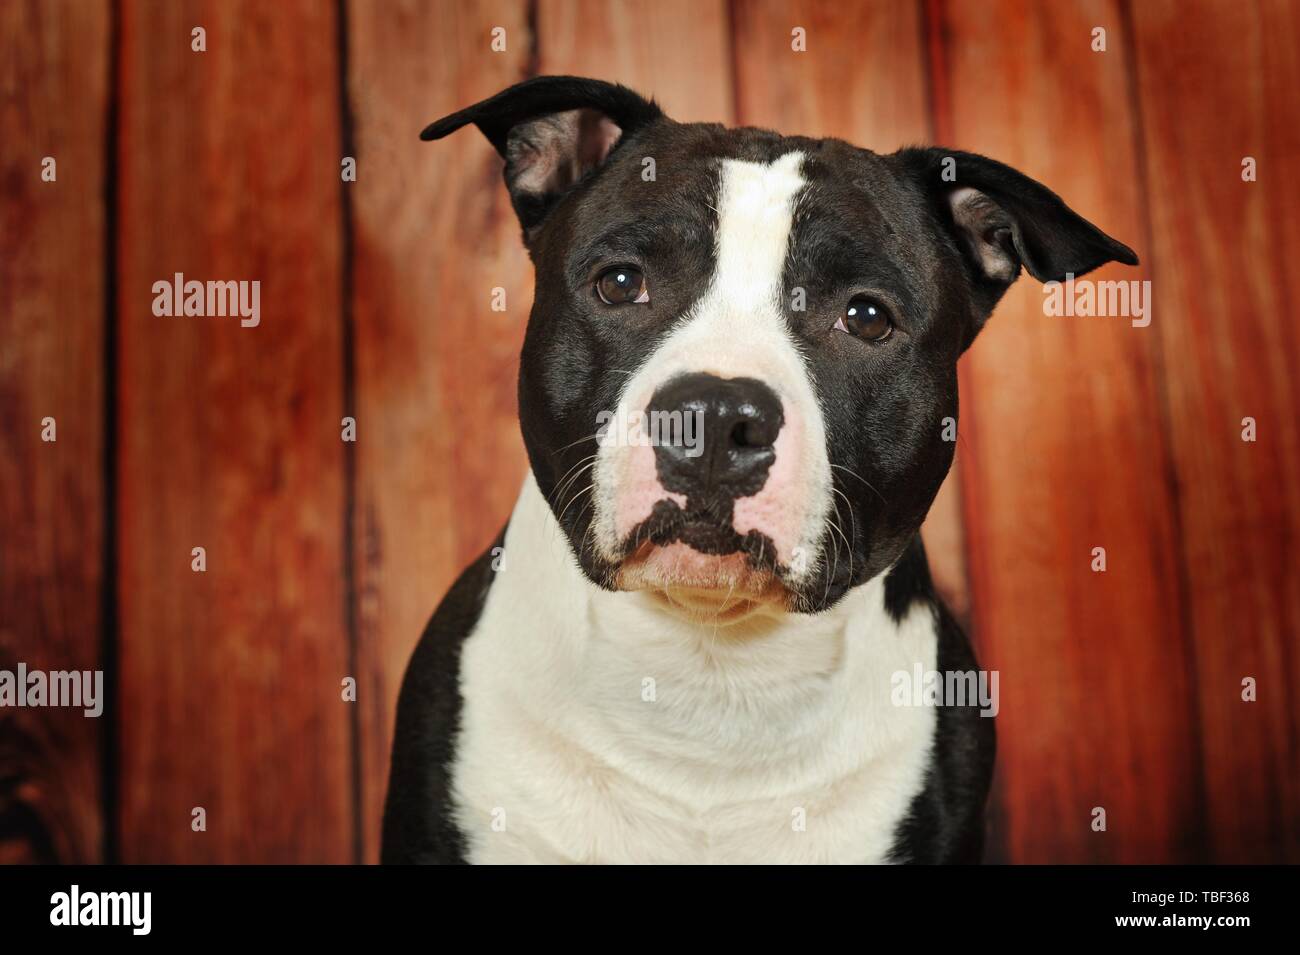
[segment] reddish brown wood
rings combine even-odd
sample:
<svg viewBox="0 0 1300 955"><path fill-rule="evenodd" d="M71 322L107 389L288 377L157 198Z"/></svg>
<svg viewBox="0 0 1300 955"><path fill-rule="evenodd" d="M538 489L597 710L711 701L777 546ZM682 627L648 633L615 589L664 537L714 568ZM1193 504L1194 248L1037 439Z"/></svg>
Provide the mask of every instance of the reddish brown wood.
<svg viewBox="0 0 1300 955"><path fill-rule="evenodd" d="M649 4L633 0L578 0L571 3L538 3L539 73L567 73L623 83L643 94L655 97L668 114L678 121L728 122L733 110L729 55L727 5L719 0L671 0Z"/></svg>
<svg viewBox="0 0 1300 955"><path fill-rule="evenodd" d="M776 0L740 0L734 5L732 46L736 74L739 123L776 128L781 133L842 137L880 153L926 140L929 135L923 48L923 25L919 6L876 0L855 4L787 3ZM802 29L803 52L793 49L795 28Z"/></svg>
<svg viewBox="0 0 1300 955"><path fill-rule="evenodd" d="M501 177L501 159L473 127L437 143L421 143L417 133L429 122L523 79L531 45L525 3L442 1L419 5L349 4L349 94L358 162L358 181L348 186L353 210L355 359L358 427L355 561L359 624L362 801L360 810L367 860L377 860L379 827L387 781L393 712L402 673L426 622L457 574L491 542L508 517L526 467L517 421L515 393L518 353L531 300L531 271ZM497 54L490 47L493 27L504 27L506 50ZM491 309L495 288L505 290L506 311Z"/></svg>
<svg viewBox="0 0 1300 955"><path fill-rule="evenodd" d="M121 697L122 855L127 862L343 862L353 859L351 712L341 697L341 680L351 675L344 609L341 284L340 131L334 7L315 3L248 3L124 3L121 18L118 278ZM178 272L192 279L261 281L261 324L244 329L235 318L155 317L151 285ZM191 548L206 547L207 573L191 571ZM207 29L207 53L191 52L191 29ZM192 808L207 810L207 832L191 831Z"/></svg>
<svg viewBox="0 0 1300 955"><path fill-rule="evenodd" d="M100 4L31 1L0 4L0 287L0 602L0 669L91 670L101 667L104 481L104 152L108 83L108 11ZM73 709L6 709L0 710L0 862L101 862L103 823L100 753L106 723ZM42 441L42 418L55 418L56 442ZM56 160L56 182L41 181L43 158Z"/></svg>
<svg viewBox="0 0 1300 955"><path fill-rule="evenodd" d="M375 860L396 690L413 644L450 581L491 539L508 514L525 467L515 414L515 370L533 282L493 151L472 129L433 145L415 139L421 125L537 71L617 79L658 98L671 116L842 137L880 151L934 138L1018 165L1144 257L1142 269L1106 268L1097 279L1153 279L1154 323L1140 330L1118 319L1046 318L1038 284L1022 277L962 365L961 479L946 483L925 530L937 581L959 612L969 604L982 663L1002 673L993 853L1007 861L1300 861L1300 660L1294 640L1300 620L1300 392L1292 262L1299 260L1300 13L1283 0L1247 5L1106 0L821 4L766 1L346 3L350 139L359 181L341 186L340 33L330 3L122 2L118 76L109 76L110 6L24 0L0 5L0 528L0 667L91 668L101 665L104 517L116 506L120 756L118 793L102 792L104 724L62 709L0 712L0 861L101 861L107 796L116 795L125 862ZM244 330L236 319L154 317L152 283L180 271L189 278L262 281L262 326ZM109 94L120 101L116 162L117 502L105 501L105 287ZM358 444L340 442L342 415L358 417ZM207 574L191 572L191 547L207 547ZM39 181L44 155L58 159L58 182ZM58 419L58 443L39 440L44 416ZM359 679L359 703L339 698L345 676ZM207 27L207 53L190 51L192 27ZM1107 548L1108 572L1090 571L1092 547ZM1258 159L1259 181L1241 181L1242 157ZM1090 830L1092 807L1107 808L1108 832ZM192 807L207 809L208 832L190 830ZM1257 419L1258 441L1239 440L1244 416ZM1246 676L1258 680L1258 703L1240 701ZM1108 29L1106 53L1089 49L1095 26ZM806 29L807 53L789 49L793 27ZM492 28L506 28L507 50L490 50ZM505 289L507 310L491 310L493 289ZM351 273L342 235L351 222Z"/></svg>
<svg viewBox="0 0 1300 955"><path fill-rule="evenodd" d="M1177 483L1170 487L1182 530L1197 722L1202 743L1209 851L1218 862L1300 861L1300 658L1295 645L1300 626L1300 395L1295 369L1300 356L1295 268L1300 259L1300 128L1300 9L1288 2L1240 4L1146 2L1133 5L1134 40L1151 219L1152 268L1158 309L1153 325L1161 345L1165 396ZM1242 702L1242 680L1250 676L1258 683L1258 702ZM1258 162L1258 181L1242 181L1242 160L1249 155ZM1257 420L1258 440L1247 444L1241 436L1245 416Z"/></svg>
<svg viewBox="0 0 1300 955"><path fill-rule="evenodd" d="M986 666L1001 671L996 841L1011 862L1165 862L1197 857L1200 810L1194 701L1178 582L1177 537L1158 377L1159 333L1121 318L1046 317L1042 287L1027 275L1014 286L963 362L964 501L975 627ZM1127 57L1120 10L1111 2L1042 5L955 2L931 4L937 135L952 146L991 155L1046 183L1081 214L1146 255ZM1097 279L1145 279L1149 270L1110 266L1094 274ZM1094 25L1109 30L1107 53L1089 48ZM1106 548L1107 572L1090 568L1096 546ZM1107 832L1091 829L1094 807L1106 809Z"/></svg>

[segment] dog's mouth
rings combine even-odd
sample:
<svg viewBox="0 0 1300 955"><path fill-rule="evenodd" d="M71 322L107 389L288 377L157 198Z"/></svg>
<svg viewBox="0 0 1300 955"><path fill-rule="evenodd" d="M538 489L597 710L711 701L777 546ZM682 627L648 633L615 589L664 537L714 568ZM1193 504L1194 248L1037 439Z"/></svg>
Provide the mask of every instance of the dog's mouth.
<svg viewBox="0 0 1300 955"><path fill-rule="evenodd" d="M783 580L786 571L778 563L776 548L770 538L755 530L742 535L733 528L730 503L688 501L685 507L669 498L655 504L649 517L631 531L623 544L623 556L614 579L619 590L653 590L675 605L694 614L722 618L746 616L761 606L789 607L791 596Z"/></svg>
<svg viewBox="0 0 1300 955"><path fill-rule="evenodd" d="M754 529L741 535L732 527L732 508L730 502L688 501L684 507L675 500L665 498L655 504L649 517L627 534L623 547L624 560L652 548L682 543L702 555L712 557L743 556L747 564L755 570L776 574L780 572L775 545L768 536Z"/></svg>

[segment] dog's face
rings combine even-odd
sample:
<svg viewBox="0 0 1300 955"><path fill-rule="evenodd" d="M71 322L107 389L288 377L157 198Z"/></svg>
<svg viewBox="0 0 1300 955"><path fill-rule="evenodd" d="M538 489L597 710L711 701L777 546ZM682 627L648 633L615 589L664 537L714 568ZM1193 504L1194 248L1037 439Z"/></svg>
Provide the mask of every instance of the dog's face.
<svg viewBox="0 0 1300 955"><path fill-rule="evenodd" d="M891 565L916 533L952 461L957 414L956 363L1022 265L1040 281L1081 274L1111 259L1136 263L1133 253L1080 218L1041 185L985 157L938 149L904 150L885 157L838 140L785 137L763 130L676 123L624 87L561 76L525 82L426 129L429 140L474 121L506 158L506 181L537 271L536 294L521 361L520 417L532 469L586 575L605 588L651 590L692 611L724 612L768 602L796 611L817 612Z"/></svg>

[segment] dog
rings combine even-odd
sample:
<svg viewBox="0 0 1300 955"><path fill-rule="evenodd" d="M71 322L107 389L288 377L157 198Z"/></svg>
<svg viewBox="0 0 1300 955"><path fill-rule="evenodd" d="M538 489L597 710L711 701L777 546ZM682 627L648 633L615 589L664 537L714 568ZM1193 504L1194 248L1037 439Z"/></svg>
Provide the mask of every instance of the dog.
<svg viewBox="0 0 1300 955"><path fill-rule="evenodd" d="M906 148L884 156L842 141L670 120L654 102L622 86L570 76L532 78L426 127L421 139L433 141L474 123L504 159L504 180L537 276L518 380L519 418L531 469L505 530L445 595L414 652L400 690L381 852L385 863L939 863L980 861L995 742L992 721L970 706L897 705L893 674L976 672L973 649L934 590L918 530L952 462L958 401L956 365L1022 267L1040 282L1081 275L1111 260L1136 265L1136 254L1070 210L1056 194L1012 168L982 156L937 148ZM668 423L650 436L624 421Z"/></svg>

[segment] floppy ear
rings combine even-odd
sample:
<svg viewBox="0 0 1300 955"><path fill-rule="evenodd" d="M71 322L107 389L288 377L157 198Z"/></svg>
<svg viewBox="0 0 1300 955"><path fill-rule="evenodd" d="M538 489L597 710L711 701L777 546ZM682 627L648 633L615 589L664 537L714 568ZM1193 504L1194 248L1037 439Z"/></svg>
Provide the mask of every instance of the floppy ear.
<svg viewBox="0 0 1300 955"><path fill-rule="evenodd" d="M969 338L973 338L1007 288L1018 276L1022 266L1038 281L1062 281L1069 274L1080 276L1112 260L1135 266L1139 259L1130 248L1110 237L1067 207L1055 193L1009 166L976 154L931 147L900 150L891 157L900 163L905 173L922 186L940 223L952 234L966 262L975 294L974 324Z"/></svg>
<svg viewBox="0 0 1300 955"><path fill-rule="evenodd" d="M532 239L548 214L566 192L603 163L620 140L664 115L657 105L620 85L570 76L544 76L526 80L472 106L429 124L420 135L423 141L437 140L473 122L506 161L505 181L527 242Z"/></svg>

